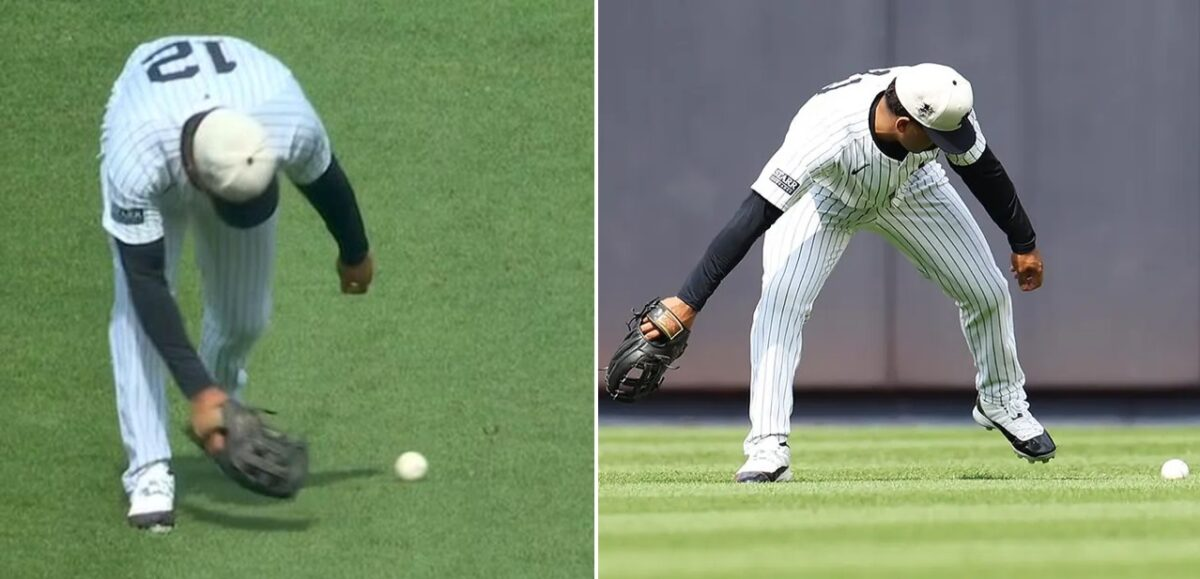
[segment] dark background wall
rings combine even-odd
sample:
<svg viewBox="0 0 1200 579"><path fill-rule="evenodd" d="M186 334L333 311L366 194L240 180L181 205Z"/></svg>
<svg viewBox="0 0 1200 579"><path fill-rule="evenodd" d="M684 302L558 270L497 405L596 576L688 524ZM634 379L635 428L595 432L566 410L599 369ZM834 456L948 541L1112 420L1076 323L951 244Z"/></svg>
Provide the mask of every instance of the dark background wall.
<svg viewBox="0 0 1200 579"><path fill-rule="evenodd" d="M990 143L1009 171L1038 232L1047 268L1044 288L1026 295L1013 288L1019 351L1031 384L1071 386L1156 386L1200 383L1200 116L1196 113L1200 82L1200 3L1193 0L1021 2L942 0L805 2L693 0L600 0L599 5L598 258L600 367L623 334L628 309L656 295L673 295L714 234L749 191L749 185L780 142L797 108L821 86L871 68L931 61L954 66L974 83L977 113ZM974 374L953 303L880 239L866 232L856 237L823 291L807 329L797 385L970 386ZM757 246L704 309L673 385L744 387L748 381L750 317L758 297L762 250ZM955 175L951 178L974 212L1006 272L1009 255L1003 237Z"/></svg>

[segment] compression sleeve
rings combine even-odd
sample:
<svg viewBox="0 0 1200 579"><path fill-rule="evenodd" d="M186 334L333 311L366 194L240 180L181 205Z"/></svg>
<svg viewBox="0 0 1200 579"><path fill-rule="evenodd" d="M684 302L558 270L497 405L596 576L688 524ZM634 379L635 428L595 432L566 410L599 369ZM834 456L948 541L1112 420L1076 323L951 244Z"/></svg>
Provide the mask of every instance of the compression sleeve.
<svg viewBox="0 0 1200 579"><path fill-rule="evenodd" d="M1036 235L1028 217L1020 202L1012 182L1001 163L988 146L974 163L961 166L950 163L951 167L963 180L972 193L984 207L991 218L1006 235L1013 252L1020 254L1032 252L1036 247Z"/></svg>
<svg viewBox="0 0 1200 579"><path fill-rule="evenodd" d="M215 381L203 364L189 341L178 305L170 293L165 276L165 244L162 238L146 244L131 245L114 238L137 319L184 394L189 399L206 387L214 385Z"/></svg>
<svg viewBox="0 0 1200 579"><path fill-rule="evenodd" d="M758 238L762 236L784 212L756 192L751 192L731 219L712 241L702 259L691 272L679 293L679 298L695 310L700 311L722 281L740 262Z"/></svg>
<svg viewBox="0 0 1200 579"><path fill-rule="evenodd" d="M336 157L332 156L327 170L313 182L297 186L320 215L339 248L339 257L342 263L353 266L362 262L368 254L369 248L364 225L354 192Z"/></svg>

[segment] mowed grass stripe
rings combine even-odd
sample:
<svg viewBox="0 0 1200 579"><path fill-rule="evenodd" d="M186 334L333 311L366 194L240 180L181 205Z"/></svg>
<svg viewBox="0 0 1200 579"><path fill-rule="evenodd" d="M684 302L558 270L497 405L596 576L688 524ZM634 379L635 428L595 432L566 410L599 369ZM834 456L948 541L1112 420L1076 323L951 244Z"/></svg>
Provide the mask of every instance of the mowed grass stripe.
<svg viewBox="0 0 1200 579"><path fill-rule="evenodd" d="M1200 483L1194 480L1163 482L1156 473L1163 458L1193 454L1200 428L1055 428L1058 441L1077 441L1050 464L1031 465L1014 457L1000 436L973 428L803 428L793 433L793 460L797 481L771 485L735 485L731 476L741 462L741 429L686 426L645 428L639 444L636 429L621 427L615 435L602 427L600 465L600 566L604 577L722 577L766 573L821 578L844 577L1193 577L1200 557Z"/></svg>
<svg viewBox="0 0 1200 579"><path fill-rule="evenodd" d="M720 512L742 510L750 503L767 512L807 505L841 505L855 507L884 507L895 504L1002 505L1020 501L1034 509L1058 502L1105 502L1120 504L1132 499L1142 503L1163 500L1191 499L1197 495L1196 484L1189 484L1184 488L1173 489L1156 498L1152 493L1158 490L1145 487L1103 488L1094 484L1090 490L1068 489L1032 489L1014 485L995 488L962 489L947 491L932 489L912 490L890 485L881 485L848 490L835 487L821 487L810 489L803 493L789 492L791 488L779 491L745 492L732 491L722 494L718 492L678 494L661 493L647 496L625 497L605 489L600 496L602 514L642 513L694 513L698 503L703 503L703 511Z"/></svg>
<svg viewBox="0 0 1200 579"><path fill-rule="evenodd" d="M1004 540L982 537L973 539L880 545L849 541L839 545L822 544L819 550L806 549L799 543L790 550L773 546L756 546L751 538L727 541L724 547L673 548L669 551L627 551L617 560L601 558L601 577L744 577L751 573L778 573L791 577L1000 577L1013 577L1013 569L1024 569L1023 577L1144 577L1158 566L1183 573L1200 561L1195 539L1069 539L1052 542L1024 539ZM996 561L1009 562L1008 569L988 564ZM1155 576L1188 577L1181 574Z"/></svg>
<svg viewBox="0 0 1200 579"><path fill-rule="evenodd" d="M659 498L673 496L711 496L744 495L757 496L788 495L844 495L873 494L881 491L917 493L930 492L949 495L960 492L977 492L1023 490L1033 493L1046 493L1069 494L1093 490L1114 491L1156 491L1182 493L1189 488L1193 493L1200 484L1193 478L1178 481L1164 481L1157 478L1156 472L1136 475L1074 478L1070 476L1040 478L1035 476L1020 478L995 476L992 480L968 473L948 476L940 476L920 470L908 470L893 478L880 477L858 480L837 479L822 481L796 480L763 488L758 486L729 488L733 482L732 471L723 473L720 482L628 482L617 485L607 476L601 479L600 496ZM635 474L627 475L627 480L638 480ZM685 471L676 475L682 479L688 475Z"/></svg>
<svg viewBox="0 0 1200 579"><path fill-rule="evenodd" d="M798 478L812 477L818 479L826 476L830 469L862 473L865 468L886 470L911 467L915 459L940 461L948 468L962 470L962 476L971 476L971 472L979 472L980 458L990 453L1003 452L1006 446L988 445L987 449L974 449L968 452L882 454L862 453L853 456L829 454L793 454L793 473ZM1170 448L1158 450L1151 448L1138 453L1130 453L1098 455L1085 463L1066 457L1053 460L1062 462L1052 465L1035 465L1031 467L1011 453L1012 460L995 463L995 476L1002 477L1011 469L1036 469L1035 474L1044 477L1060 478L1054 475L1068 468L1078 468L1083 475L1099 472L1124 474L1143 472L1148 468L1158 468L1162 463L1161 457L1171 457ZM736 469L744 459L743 455L728 453L697 453L692 461L677 453L664 456L656 453L644 455L645 460L661 466L655 472L669 473L683 471L696 464L695 460L703 460L708 464L720 464L724 470ZM644 469L633 464L611 466L610 473L646 473ZM869 467L858 466L842 468L839 464L869 461Z"/></svg>
<svg viewBox="0 0 1200 579"><path fill-rule="evenodd" d="M1150 519L1187 521L1200 514L1200 503L1185 501L1165 501L1153 503L1125 503L1097 502L1045 506L1033 509L1026 503L975 505L907 505L888 507L822 507L787 509L771 508L772 517L764 517L761 509L748 509L698 513L631 513L600 515L600 527L624 527L619 540L635 539L643 535L674 534L683 535L735 530L752 532L759 530L822 530L880 526L997 523L1043 523L1084 521L1097 522L1123 521L1133 523Z"/></svg>

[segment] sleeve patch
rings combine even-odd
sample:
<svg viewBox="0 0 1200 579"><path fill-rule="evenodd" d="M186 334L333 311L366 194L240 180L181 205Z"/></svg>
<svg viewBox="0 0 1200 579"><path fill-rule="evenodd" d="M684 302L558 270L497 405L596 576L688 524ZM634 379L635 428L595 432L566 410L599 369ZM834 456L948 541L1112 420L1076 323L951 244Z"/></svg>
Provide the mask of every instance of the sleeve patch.
<svg viewBox="0 0 1200 579"><path fill-rule="evenodd" d="M799 182L780 169L775 169L770 178L771 181L790 196L790 195L794 194L799 187Z"/></svg>
<svg viewBox="0 0 1200 579"><path fill-rule="evenodd" d="M142 225L145 221L145 216L144 209L140 208L125 208L119 206L114 202L110 204L110 214L114 222L126 225Z"/></svg>

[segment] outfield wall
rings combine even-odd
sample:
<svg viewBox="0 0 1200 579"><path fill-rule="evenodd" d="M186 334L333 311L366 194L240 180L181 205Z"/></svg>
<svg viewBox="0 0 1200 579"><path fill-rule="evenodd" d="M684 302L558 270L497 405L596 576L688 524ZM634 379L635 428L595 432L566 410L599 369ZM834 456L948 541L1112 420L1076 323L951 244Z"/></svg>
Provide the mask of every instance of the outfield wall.
<svg viewBox="0 0 1200 579"><path fill-rule="evenodd" d="M1200 118L1193 112L1200 85L1200 4L1191 0L1031 2L941 0L741 3L716 0L603 0L599 6L599 367L623 334L628 309L657 294L672 295L715 233L748 192L749 185L778 144L797 108L821 86L870 68L935 60L958 68L974 84L978 114L989 141L1009 171L1038 232L1047 267L1045 288L1015 297L1019 351L1030 381L1038 384L1155 386L1200 383ZM954 305L881 240L865 233L854 240L819 299L806 332L798 385L970 385L973 373ZM748 335L761 267L758 247L709 302L673 384L744 384L748 376ZM953 175L1006 271L1008 255L1004 238Z"/></svg>

